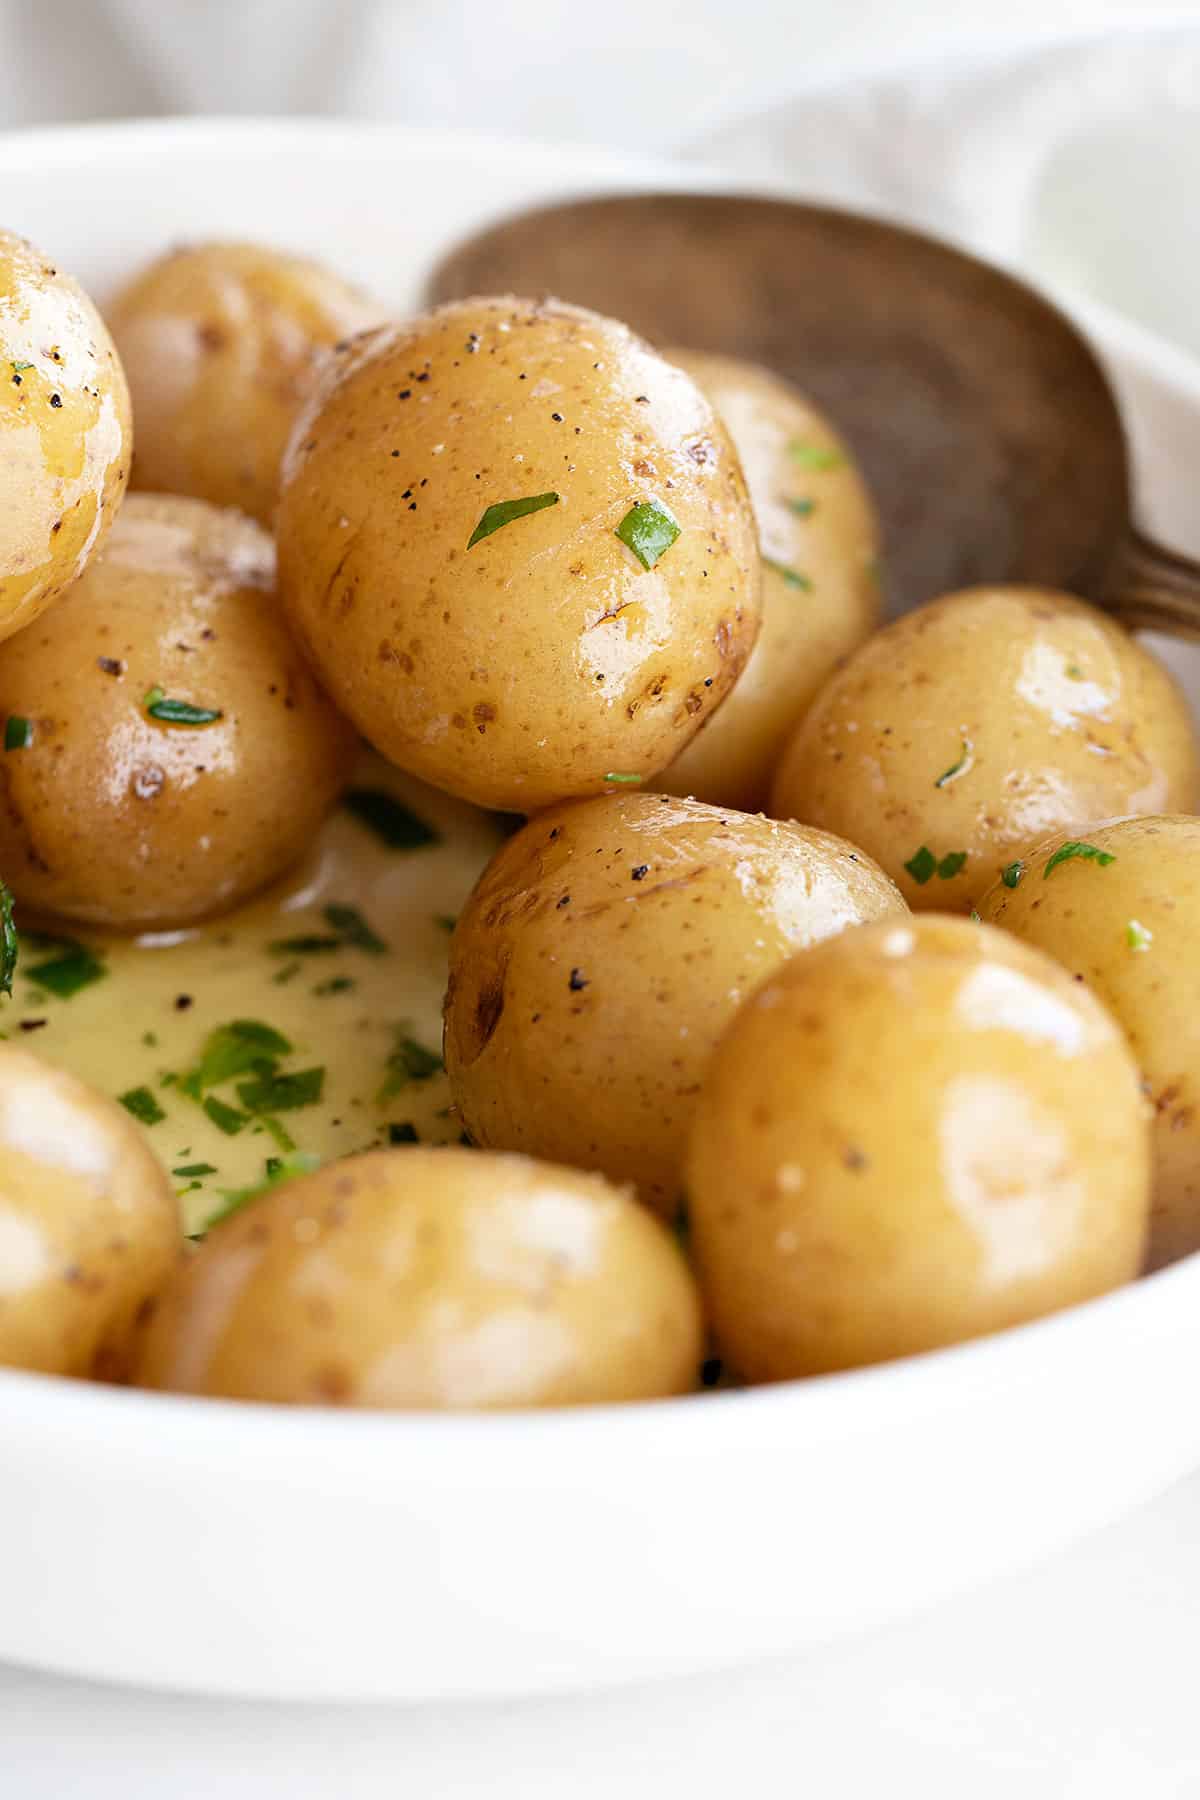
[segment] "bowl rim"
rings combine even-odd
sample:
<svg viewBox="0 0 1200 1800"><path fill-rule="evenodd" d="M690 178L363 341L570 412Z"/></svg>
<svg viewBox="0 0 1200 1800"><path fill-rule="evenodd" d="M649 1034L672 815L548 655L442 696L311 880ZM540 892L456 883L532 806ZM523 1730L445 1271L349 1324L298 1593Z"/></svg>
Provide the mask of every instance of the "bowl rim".
<svg viewBox="0 0 1200 1800"><path fill-rule="evenodd" d="M798 1426L810 1437L844 1436L861 1429L882 1409L911 1416L981 1393L998 1378L1036 1375L1056 1349L1073 1340L1075 1364L1086 1370L1090 1344L1113 1333L1134 1333L1142 1323L1165 1335L1194 1320L1200 1286L1200 1252L1097 1297L966 1342L862 1368L734 1390L699 1392L668 1399L555 1408L441 1413L278 1404L143 1390L0 1366L0 1422L62 1444L103 1440L113 1454L157 1456L165 1432L187 1419L188 1449L204 1456L229 1446L246 1465L274 1461L291 1450L377 1464L382 1439L391 1450L424 1447L450 1462L476 1459L480 1444L503 1436L511 1454L540 1455L551 1432L555 1451L611 1457L617 1443L657 1454L692 1450L725 1456L736 1439L795 1441ZM601 193L604 180L683 190L735 189L774 200L790 197L777 183L748 181L703 162L480 132L328 117L208 115L31 126L0 132L0 176L128 155L213 154L226 158L291 146L354 158L367 149L528 165L532 157L551 156L561 198L576 177L586 193ZM1200 411L1200 361L1115 309L1019 269L1010 270L1075 318L1104 362L1115 359L1190 396ZM947 234L925 232L977 256L979 251Z"/></svg>

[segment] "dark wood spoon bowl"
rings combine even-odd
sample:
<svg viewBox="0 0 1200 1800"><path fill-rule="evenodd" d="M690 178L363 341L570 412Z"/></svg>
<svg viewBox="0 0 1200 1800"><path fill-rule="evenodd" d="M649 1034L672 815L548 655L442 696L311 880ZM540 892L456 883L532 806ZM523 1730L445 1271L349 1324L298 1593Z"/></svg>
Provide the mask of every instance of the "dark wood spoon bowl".
<svg viewBox="0 0 1200 1800"><path fill-rule="evenodd" d="M860 459L882 515L890 610L897 611L957 588L983 582L1029 582L1064 588L1103 605L1127 624L1200 637L1200 566L1152 543L1133 528L1127 439L1114 395L1096 355L1074 325L1040 294L997 268L929 236L868 216L802 202L719 193L666 192L593 198L526 211L472 237L441 262L431 280L431 298L439 301L479 293L553 293L625 320L653 342L746 356L794 382L830 413Z"/></svg>

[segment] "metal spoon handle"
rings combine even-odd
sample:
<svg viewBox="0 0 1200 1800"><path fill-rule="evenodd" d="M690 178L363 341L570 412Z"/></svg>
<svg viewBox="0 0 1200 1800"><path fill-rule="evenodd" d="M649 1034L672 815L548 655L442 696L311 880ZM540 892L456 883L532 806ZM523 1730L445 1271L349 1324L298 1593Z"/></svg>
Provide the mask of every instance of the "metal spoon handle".
<svg viewBox="0 0 1200 1800"><path fill-rule="evenodd" d="M1181 637L1200 638L1200 562L1168 549L1137 530L1131 531L1121 567L1106 607L1127 627L1154 630Z"/></svg>

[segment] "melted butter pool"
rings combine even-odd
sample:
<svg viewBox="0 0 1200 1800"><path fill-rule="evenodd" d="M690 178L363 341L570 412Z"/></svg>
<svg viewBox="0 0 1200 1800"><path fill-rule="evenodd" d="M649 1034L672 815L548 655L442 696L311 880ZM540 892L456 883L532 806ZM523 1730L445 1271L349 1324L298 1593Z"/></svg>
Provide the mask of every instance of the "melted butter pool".
<svg viewBox="0 0 1200 1800"><path fill-rule="evenodd" d="M2 1033L116 1098L146 1089L164 1117L139 1127L176 1182L188 1232L196 1233L227 1204L227 1193L263 1183L268 1159L294 1148L326 1161L389 1141L389 1131L411 1125L423 1142L457 1142L460 1131L440 1065L441 1019L450 926L502 835L495 818L416 783L371 756L357 772L353 791L387 795L435 833L435 842L396 848L349 810L339 810L325 823L306 862L283 883L246 907L192 931L132 939L86 930L70 935L97 957L105 973L66 998L40 987L29 972L63 952L23 937L13 1007L5 1009ZM194 1096L180 1088L181 1077L197 1067L212 1033L237 1021L253 1021L286 1040L291 1049L277 1058L279 1076L324 1069L320 1100L249 1116L238 1086L256 1081L247 1069ZM213 1120L223 1106L245 1121L233 1135ZM350 909L383 949L352 940L364 935L341 909ZM211 1173L179 1175L206 1164Z"/></svg>

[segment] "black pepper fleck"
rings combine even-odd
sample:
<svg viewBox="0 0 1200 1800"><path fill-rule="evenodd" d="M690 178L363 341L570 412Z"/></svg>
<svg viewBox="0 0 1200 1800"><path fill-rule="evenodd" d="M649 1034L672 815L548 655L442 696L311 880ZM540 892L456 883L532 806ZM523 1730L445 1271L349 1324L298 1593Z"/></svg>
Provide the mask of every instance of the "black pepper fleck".
<svg viewBox="0 0 1200 1800"><path fill-rule="evenodd" d="M563 422L563 415L558 412L552 412L551 417L554 422Z"/></svg>
<svg viewBox="0 0 1200 1800"><path fill-rule="evenodd" d="M180 994L176 996L174 1004L176 1011L187 1011L193 1004L193 997L188 994Z"/></svg>
<svg viewBox="0 0 1200 1800"><path fill-rule="evenodd" d="M62 407L62 399L60 394L51 394L49 403L52 407L57 409Z"/></svg>
<svg viewBox="0 0 1200 1800"><path fill-rule="evenodd" d="M22 1019L20 1022L20 1029L24 1032L32 1032L40 1029L46 1026L49 1022L47 1018L39 1018L35 1019Z"/></svg>
<svg viewBox="0 0 1200 1800"><path fill-rule="evenodd" d="M649 865L638 865L631 870L631 879L635 881L639 882L645 878L649 871Z"/></svg>
<svg viewBox="0 0 1200 1800"><path fill-rule="evenodd" d="M579 968L572 968L568 986L572 992L580 992L590 984L583 974Z"/></svg>
<svg viewBox="0 0 1200 1800"><path fill-rule="evenodd" d="M124 664L119 660L102 655L98 660L98 666L101 671L111 676L120 676L124 671Z"/></svg>
<svg viewBox="0 0 1200 1800"><path fill-rule="evenodd" d="M398 391L398 399L404 401L411 397L412 390L408 388Z"/></svg>

